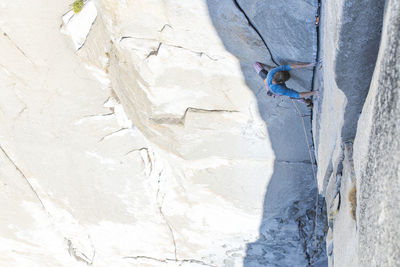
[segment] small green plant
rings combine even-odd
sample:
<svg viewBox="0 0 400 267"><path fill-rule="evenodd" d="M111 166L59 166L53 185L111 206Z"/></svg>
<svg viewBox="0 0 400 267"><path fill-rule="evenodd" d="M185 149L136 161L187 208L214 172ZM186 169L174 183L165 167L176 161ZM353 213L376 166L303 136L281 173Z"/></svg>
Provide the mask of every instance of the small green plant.
<svg viewBox="0 0 400 267"><path fill-rule="evenodd" d="M84 4L83 0L77 0L73 3L72 7L73 5L73 9L74 13L79 13L82 9L84 5Z"/></svg>

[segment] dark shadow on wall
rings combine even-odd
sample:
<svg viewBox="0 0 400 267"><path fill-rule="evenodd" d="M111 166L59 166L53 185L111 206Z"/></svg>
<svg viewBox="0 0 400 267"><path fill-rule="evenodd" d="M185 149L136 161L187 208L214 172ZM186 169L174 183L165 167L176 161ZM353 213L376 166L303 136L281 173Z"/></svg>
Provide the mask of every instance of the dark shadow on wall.
<svg viewBox="0 0 400 267"><path fill-rule="evenodd" d="M263 0L244 1L220 0L207 0L210 17L227 51L240 60L240 65L247 84L256 97L260 114L265 123L275 155L274 171L266 190L262 222L261 221L259 240L248 244L243 266L308 266L314 260L313 266L327 266L323 230L325 226L325 213L323 199L320 197L318 231L323 233L318 236L315 244L314 235L315 204L317 196L316 182L313 176L312 168L300 117L290 100L286 98L271 98L266 96L263 82L253 70L253 61L259 61L274 66L266 48L242 12L243 11L257 30L262 36L278 64L297 62L315 62L317 46L317 36L314 22L318 4L318 0L291 0L285 1ZM309 91L311 87L313 72L309 69L294 71L288 86L300 91ZM304 104L297 102L302 114L308 115L305 119L308 137L311 142L311 132L310 111ZM244 40L240 30L232 26L240 22L252 32L255 39ZM254 51L260 51L260 46L264 54L258 54Z"/></svg>
<svg viewBox="0 0 400 267"><path fill-rule="evenodd" d="M339 89L343 91L347 99L347 103L344 114L344 122L342 130L342 140L346 142L354 140L356 134L358 119L361 112L368 93L378 54L381 36L384 12L385 0L369 0L356 3L352 5L347 5L343 12L343 24L338 35L337 42L338 46L335 65L335 71L336 75L335 80Z"/></svg>

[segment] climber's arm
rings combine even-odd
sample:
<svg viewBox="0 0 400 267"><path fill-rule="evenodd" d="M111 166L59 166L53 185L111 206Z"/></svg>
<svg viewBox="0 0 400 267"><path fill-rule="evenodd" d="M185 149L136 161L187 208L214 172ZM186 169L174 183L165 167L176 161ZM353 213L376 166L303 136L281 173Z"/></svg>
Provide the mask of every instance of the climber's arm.
<svg viewBox="0 0 400 267"><path fill-rule="evenodd" d="M310 67L313 67L317 64L314 62L312 63L294 63L290 65L291 69L298 69Z"/></svg>
<svg viewBox="0 0 400 267"><path fill-rule="evenodd" d="M318 91L316 90L317 91L304 92L300 92L299 94L299 98L304 98L315 95L318 95Z"/></svg>
<svg viewBox="0 0 400 267"><path fill-rule="evenodd" d="M270 87L273 87L272 92L278 95L283 95L288 96L294 98L301 98L300 95L300 93L294 90L289 88L284 85L278 84L276 84Z"/></svg>

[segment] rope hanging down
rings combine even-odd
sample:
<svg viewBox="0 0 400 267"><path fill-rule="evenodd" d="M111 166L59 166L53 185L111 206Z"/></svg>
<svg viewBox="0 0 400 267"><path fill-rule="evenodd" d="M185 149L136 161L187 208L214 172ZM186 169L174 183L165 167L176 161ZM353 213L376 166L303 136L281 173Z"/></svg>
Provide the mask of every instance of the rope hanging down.
<svg viewBox="0 0 400 267"><path fill-rule="evenodd" d="M304 119L304 116L293 99L291 99L292 102L298 113L302 123L304 133L307 146L311 163L313 172L313 176L318 186L318 184L313 157L312 156L311 147L307 136L307 132ZM314 249L311 262L310 261L310 266L314 263L315 259L315 255L317 251L316 249L317 245L317 219L318 213L319 193L317 188L317 193L315 205L315 209L314 228Z"/></svg>

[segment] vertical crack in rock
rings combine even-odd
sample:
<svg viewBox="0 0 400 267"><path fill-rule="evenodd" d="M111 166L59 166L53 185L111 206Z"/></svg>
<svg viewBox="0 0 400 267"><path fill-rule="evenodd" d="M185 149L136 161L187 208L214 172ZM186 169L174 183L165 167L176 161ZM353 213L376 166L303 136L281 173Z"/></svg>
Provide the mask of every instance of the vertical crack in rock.
<svg viewBox="0 0 400 267"><path fill-rule="evenodd" d="M317 48L316 49L316 53L315 62L318 62L319 64L320 44L320 29L319 24L321 20L320 15L321 17L321 0L318 0L318 6L317 10L316 19L318 16L319 20L318 23L316 26L316 44ZM315 64L317 65L313 67L313 73L311 83L311 91L314 91L315 83L315 76L316 78L318 64ZM310 128L311 136L312 146L315 147L314 141L313 136L314 138L313 131L313 127ZM311 124L312 126L313 118L313 112L310 112L310 118ZM316 161L315 159L315 163L316 165ZM316 181L317 183L318 185L318 181Z"/></svg>
<svg viewBox="0 0 400 267"><path fill-rule="evenodd" d="M165 222L168 227L171 234L172 239L174 247L174 253L175 261L178 261L177 254L177 248L175 238L174 232L172 227L166 217L162 210L162 205L163 204L159 205L159 211Z"/></svg>
<svg viewBox="0 0 400 267"><path fill-rule="evenodd" d="M317 45L316 53L315 62L319 62L319 56L320 50L319 52L320 44L320 29L319 24L321 17L320 19L321 1L322 0L318 0L318 6L316 15L316 19L318 16L319 20L319 21L317 25L316 26L316 47ZM317 71L318 63L317 65L313 67L313 72L311 86L311 91L315 90L314 89L314 84L315 78ZM312 132L312 127L311 130Z"/></svg>
<svg viewBox="0 0 400 267"><path fill-rule="evenodd" d="M312 256L311 263L312 264L315 262L318 251L317 248L318 248L317 243L317 230L318 224L317 226L318 214L319 195L318 184L318 180L316 176L314 175L315 180L317 187L317 195L315 205L315 215L313 224L314 226L314 248ZM316 47L317 45L316 51L316 55L315 62L319 62L320 38L320 29L319 25L321 18L320 19L321 13L321 0L318 0L318 6L316 16L317 19L318 17L318 23L316 26ZM315 79L317 71L318 64L313 68L313 72L311 84L311 91L314 91ZM312 126L310 127L311 141L311 145L314 149L315 147L313 129L313 127ZM313 121L313 112L310 112L310 120L311 126ZM315 154L315 150L314 153L314 163L316 167L317 165Z"/></svg>
<svg viewBox="0 0 400 267"><path fill-rule="evenodd" d="M276 66L280 65L275 61L275 60L271 51L265 40L259 31L251 21L250 19L240 5L237 0L233 0L234 4L245 17L248 22L249 26L254 30L263 42L270 55L271 59Z"/></svg>
<svg viewBox="0 0 400 267"><path fill-rule="evenodd" d="M138 149L134 149L127 153L126 155L130 153L135 151L139 151L144 165L145 167L145 172L146 176L151 177L151 176L153 169L153 164L152 159L150 155L149 149L145 147Z"/></svg>
<svg viewBox="0 0 400 267"><path fill-rule="evenodd" d="M161 197L160 198L161 192L161 178L164 170L162 167L156 175L157 183L156 200L158 208L158 210L170 233L174 250L174 261L176 262L178 261L177 252L177 248L176 244L175 235L172 227L165 215L162 209L163 204L165 196ZM134 151L138 151L141 153L142 159L145 165L146 173L146 175L150 178L155 178L154 175L153 175L157 168L156 163L154 157L151 156L150 151L148 148L141 148L139 149L135 149L127 153L129 153ZM146 155L147 156L143 155L145 150Z"/></svg>
<svg viewBox="0 0 400 267"><path fill-rule="evenodd" d="M162 208L164 200L165 194L163 198L162 196L161 202L159 201L160 189L161 178L162 172L164 170L161 170L158 175L158 180L157 182L158 186L156 195L156 199L159 204L158 203L158 208L160 213L168 228L170 232L172 240L174 247L174 253L175 261L178 261L177 254L177 249L175 237L174 232L172 227L162 210Z"/></svg>

